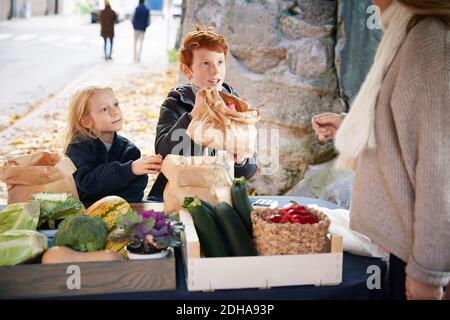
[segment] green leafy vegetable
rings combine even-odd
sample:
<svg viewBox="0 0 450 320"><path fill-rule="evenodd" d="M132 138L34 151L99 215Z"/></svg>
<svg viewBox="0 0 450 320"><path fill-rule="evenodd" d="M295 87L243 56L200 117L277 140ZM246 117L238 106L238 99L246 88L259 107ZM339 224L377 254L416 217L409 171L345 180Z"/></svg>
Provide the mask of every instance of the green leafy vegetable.
<svg viewBox="0 0 450 320"><path fill-rule="evenodd" d="M12 266L29 260L37 256L47 249L47 245L48 241L46 236L38 232L30 230L11 230L0 234L0 266Z"/></svg>
<svg viewBox="0 0 450 320"><path fill-rule="evenodd" d="M39 205L36 201L30 201L26 203L17 203L8 205L5 209L0 212L0 234L10 230L16 230L20 229L25 230L34 230L35 232L38 223L39 217L40 212Z"/></svg>
<svg viewBox="0 0 450 320"><path fill-rule="evenodd" d="M54 229L55 227L55 221L64 219L68 217L82 214L86 211L83 205L79 200L74 199L70 194L64 193L58 193L43 192L32 195L32 199L38 201L40 208L40 215L38 225L38 227L47 222L49 228Z"/></svg>

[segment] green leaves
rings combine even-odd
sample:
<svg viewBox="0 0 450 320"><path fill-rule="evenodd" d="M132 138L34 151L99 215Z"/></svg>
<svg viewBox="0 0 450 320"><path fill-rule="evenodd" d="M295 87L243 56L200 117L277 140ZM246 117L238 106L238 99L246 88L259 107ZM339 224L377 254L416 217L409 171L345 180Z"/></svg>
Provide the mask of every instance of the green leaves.
<svg viewBox="0 0 450 320"><path fill-rule="evenodd" d="M38 226L41 226L43 223L48 222L49 226L54 225L55 220L61 220L71 216L79 215L84 213L85 209L83 205L80 201L75 199L69 194L65 193L60 193L42 192L33 195L32 199L37 201L40 206L40 214Z"/></svg>
<svg viewBox="0 0 450 320"><path fill-rule="evenodd" d="M5 209L0 212L0 234L7 231L12 230L36 230L38 222L40 212L38 203L34 201L30 201L26 203L20 203L12 204L8 205Z"/></svg>

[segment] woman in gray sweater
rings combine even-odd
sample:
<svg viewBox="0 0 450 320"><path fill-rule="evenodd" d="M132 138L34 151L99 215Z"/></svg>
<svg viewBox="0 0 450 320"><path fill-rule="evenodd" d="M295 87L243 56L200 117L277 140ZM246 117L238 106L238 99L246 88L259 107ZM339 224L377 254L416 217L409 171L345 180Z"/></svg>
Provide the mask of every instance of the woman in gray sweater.
<svg viewBox="0 0 450 320"><path fill-rule="evenodd" d="M395 299L442 299L443 289L450 281L450 137L448 133L450 126L450 2L446 0L378 0L373 2L380 7L384 35L376 54L374 62L348 114L323 113L312 118L312 126L321 141L336 138L336 146L340 153L337 163L339 168L350 168L356 172L350 215L350 227L366 235L390 253L389 295Z"/></svg>

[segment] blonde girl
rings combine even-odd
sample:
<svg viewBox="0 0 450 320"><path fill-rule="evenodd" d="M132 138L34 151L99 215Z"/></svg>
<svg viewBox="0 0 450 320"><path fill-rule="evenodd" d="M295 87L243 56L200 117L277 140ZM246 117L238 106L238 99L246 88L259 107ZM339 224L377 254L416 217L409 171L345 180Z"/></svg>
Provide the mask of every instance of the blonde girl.
<svg viewBox="0 0 450 320"><path fill-rule="evenodd" d="M148 181L147 174L158 173L161 166L162 158L158 155L141 158L140 150L130 141L117 133L122 127L123 119L118 100L111 88L91 86L77 91L70 100L67 122L67 130L64 147L64 153L70 158L77 168L74 176L80 199L87 206L101 198L110 195L117 195L130 202L141 202L143 198L143 193Z"/></svg>

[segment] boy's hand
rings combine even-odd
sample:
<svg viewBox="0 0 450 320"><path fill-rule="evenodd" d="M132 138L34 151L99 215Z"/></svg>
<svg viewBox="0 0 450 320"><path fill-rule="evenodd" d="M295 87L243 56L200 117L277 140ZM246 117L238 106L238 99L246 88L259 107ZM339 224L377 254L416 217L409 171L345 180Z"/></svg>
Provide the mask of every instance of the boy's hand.
<svg viewBox="0 0 450 320"><path fill-rule="evenodd" d="M159 173L161 168L162 162L162 156L160 155L154 155L147 157L143 157L139 159L132 162L132 171L134 175L154 174Z"/></svg>
<svg viewBox="0 0 450 320"><path fill-rule="evenodd" d="M204 89L199 89L196 94L195 102L200 101L200 99L206 99L206 90ZM200 112L199 109L200 104L199 103L195 103L193 108L190 113L192 117L197 117Z"/></svg>

